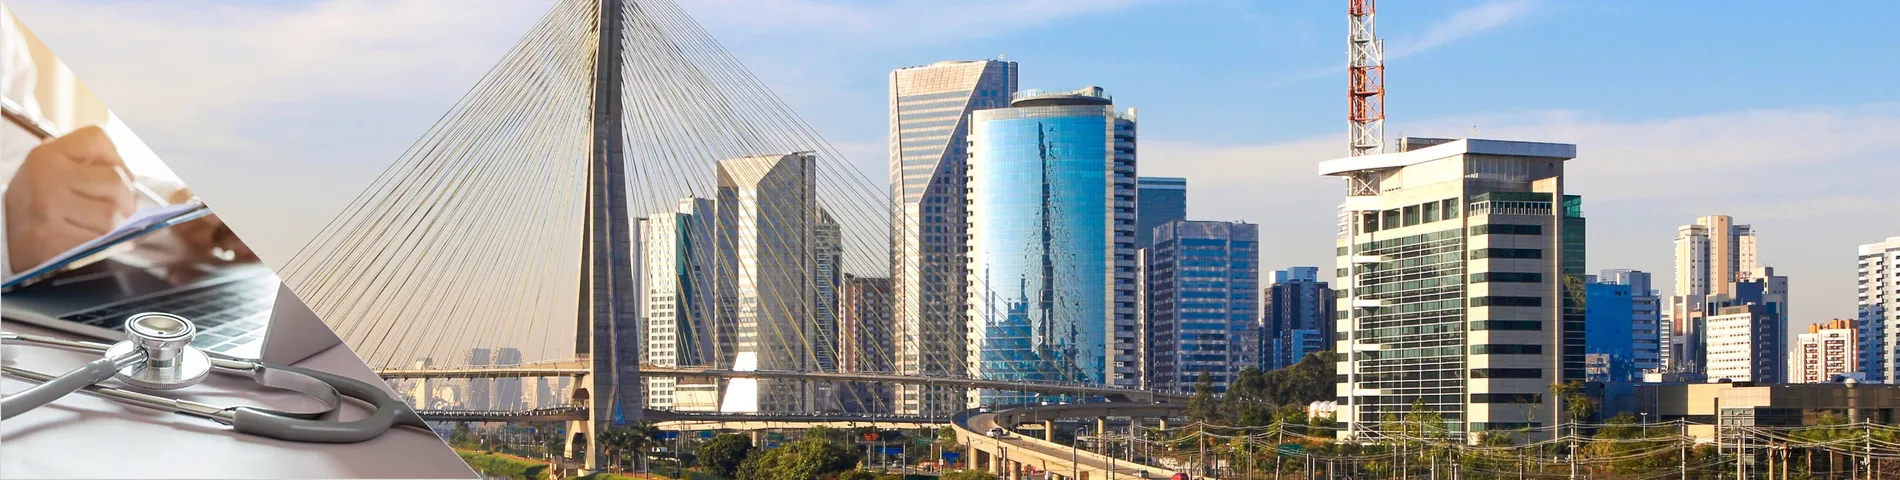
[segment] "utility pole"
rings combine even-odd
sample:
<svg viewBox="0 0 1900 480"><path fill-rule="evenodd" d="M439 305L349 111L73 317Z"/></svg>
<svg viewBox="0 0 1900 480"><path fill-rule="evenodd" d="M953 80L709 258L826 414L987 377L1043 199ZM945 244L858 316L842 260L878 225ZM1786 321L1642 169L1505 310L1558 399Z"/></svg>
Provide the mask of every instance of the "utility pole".
<svg viewBox="0 0 1900 480"><path fill-rule="evenodd" d="M1679 443L1679 466L1681 475L1680 480L1688 480L1686 465L1686 451L1689 439L1686 433L1687 420L1678 420L1680 438L1678 439Z"/></svg>

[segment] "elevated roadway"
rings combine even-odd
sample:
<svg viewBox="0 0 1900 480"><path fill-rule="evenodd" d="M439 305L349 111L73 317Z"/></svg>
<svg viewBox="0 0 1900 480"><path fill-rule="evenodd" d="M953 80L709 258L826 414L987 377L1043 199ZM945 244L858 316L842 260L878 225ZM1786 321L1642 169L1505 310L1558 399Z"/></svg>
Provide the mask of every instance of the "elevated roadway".
<svg viewBox="0 0 1900 480"><path fill-rule="evenodd" d="M1185 411L1185 404L1128 403L1109 402L1008 408L993 412L965 411L952 420L959 442L969 447L968 460L973 468L981 468L996 474L1004 480L1026 479L1030 468L1050 473L1050 479L1090 480L1123 479L1167 479L1178 473L1166 468L1133 463L1058 444L1048 439L1014 433L1016 425L1039 423L1044 435L1050 434L1056 420L1077 418L1096 419L1099 426L1106 417L1164 418L1182 415ZM986 434L993 428L1001 428L1011 433L993 438Z"/></svg>

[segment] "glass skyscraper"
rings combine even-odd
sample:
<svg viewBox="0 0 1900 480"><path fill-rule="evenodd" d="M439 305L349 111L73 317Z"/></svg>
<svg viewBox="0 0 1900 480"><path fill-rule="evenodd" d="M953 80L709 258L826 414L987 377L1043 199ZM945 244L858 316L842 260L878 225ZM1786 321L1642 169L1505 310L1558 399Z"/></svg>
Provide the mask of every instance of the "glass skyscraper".
<svg viewBox="0 0 1900 480"><path fill-rule="evenodd" d="M1335 320L1335 296L1328 283L1318 280L1318 267L1293 267L1288 269L1274 271L1263 298L1263 327L1262 348L1265 358L1261 363L1263 369L1277 369L1292 366L1309 354L1334 348L1333 335Z"/></svg>
<svg viewBox="0 0 1900 480"><path fill-rule="evenodd" d="M1135 234L1137 248L1147 248L1153 244L1152 236L1156 227L1173 221L1186 219L1186 199L1187 179L1175 177L1139 177L1137 184L1138 196L1137 219Z"/></svg>
<svg viewBox="0 0 1900 480"><path fill-rule="evenodd" d="M966 294L963 283L965 238L965 170L969 112L1006 106L1017 85L1017 64L998 60L939 62L931 65L897 69L891 73L890 102L890 183L893 197L891 246L892 328L895 372L910 375L965 376ZM947 414L963 409L964 391L940 386L898 385L896 412L912 414Z"/></svg>
<svg viewBox="0 0 1900 480"><path fill-rule="evenodd" d="M1078 382L1137 386L1140 359L1135 296L1135 113L1117 114L1110 97L1096 86L1072 91L1023 91L1015 95L1011 107L973 112L968 173L969 251L967 255L969 340L968 367L973 375L998 379ZM976 402L1013 401L993 391L971 394Z"/></svg>
<svg viewBox="0 0 1900 480"><path fill-rule="evenodd" d="M1260 346L1258 287L1259 228L1256 224L1212 221L1173 221L1156 227L1149 265L1153 313L1151 318L1152 390L1191 392L1203 374L1207 376L1216 393L1224 392L1241 369L1259 366Z"/></svg>

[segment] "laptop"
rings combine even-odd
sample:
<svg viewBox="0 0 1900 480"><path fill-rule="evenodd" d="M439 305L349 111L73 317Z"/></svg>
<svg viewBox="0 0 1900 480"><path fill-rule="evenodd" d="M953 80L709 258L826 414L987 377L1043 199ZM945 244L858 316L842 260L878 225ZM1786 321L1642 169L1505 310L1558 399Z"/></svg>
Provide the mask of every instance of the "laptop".
<svg viewBox="0 0 1900 480"><path fill-rule="evenodd" d="M208 352L284 365L292 364L342 342L266 265L254 263L202 268L206 275L177 285L129 258L122 261L114 256L77 268L60 272L0 295L0 318L106 341L123 340L125 320L132 315L145 312L173 313L191 320L199 330L193 345Z"/></svg>

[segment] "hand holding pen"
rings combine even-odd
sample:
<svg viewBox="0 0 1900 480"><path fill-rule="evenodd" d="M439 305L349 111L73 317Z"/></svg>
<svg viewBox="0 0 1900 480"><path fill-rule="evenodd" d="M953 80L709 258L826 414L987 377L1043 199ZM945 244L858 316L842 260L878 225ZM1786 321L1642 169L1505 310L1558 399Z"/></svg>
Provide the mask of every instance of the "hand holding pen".
<svg viewBox="0 0 1900 480"><path fill-rule="evenodd" d="M33 149L24 160L5 191L7 250L10 264L17 267L36 265L73 247L110 231L139 209L135 189L128 186L130 173L111 140L101 127L85 127L48 141Z"/></svg>

